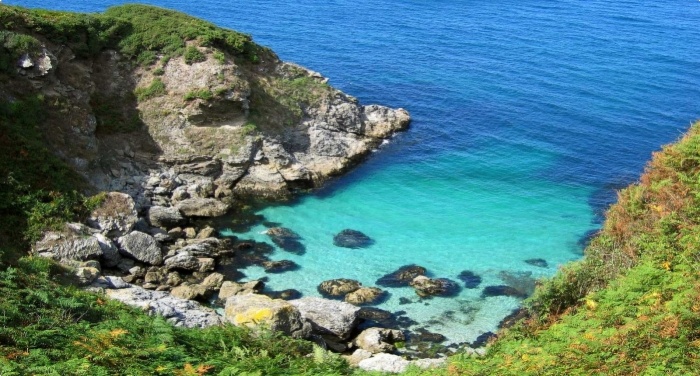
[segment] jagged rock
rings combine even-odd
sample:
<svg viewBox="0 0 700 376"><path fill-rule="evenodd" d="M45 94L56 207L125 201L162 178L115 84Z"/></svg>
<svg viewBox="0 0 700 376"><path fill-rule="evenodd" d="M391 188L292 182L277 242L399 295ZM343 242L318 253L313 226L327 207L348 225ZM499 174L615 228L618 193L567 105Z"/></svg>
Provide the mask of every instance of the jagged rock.
<svg viewBox="0 0 700 376"><path fill-rule="evenodd" d="M117 248L111 240L102 234L94 234L93 236L96 238L103 253L102 256L102 262L105 267L114 267L118 265L122 259Z"/></svg>
<svg viewBox="0 0 700 376"><path fill-rule="evenodd" d="M258 280L245 283L239 283L228 281L224 281L219 291L219 299L224 300L232 296L236 295L255 294L260 292L264 287L264 283Z"/></svg>
<svg viewBox="0 0 700 376"><path fill-rule="evenodd" d="M519 298L523 298L528 297L526 293L510 286L504 285L495 285L493 286L487 286L482 292L481 296L484 297L503 296L507 296Z"/></svg>
<svg viewBox="0 0 700 376"><path fill-rule="evenodd" d="M363 115L365 122L365 127L364 131L365 135L378 138L386 138L390 136L398 129L405 129L410 122L410 117L407 111L403 109L393 109L382 106L374 105L363 106Z"/></svg>
<svg viewBox="0 0 700 376"><path fill-rule="evenodd" d="M125 256L130 257L136 260L153 265L158 265L162 264L163 260L160 247L155 239L149 235L138 231L134 231L117 239L120 253Z"/></svg>
<svg viewBox="0 0 700 376"><path fill-rule="evenodd" d="M547 261L541 258L533 258L531 259L527 259L526 258L525 263L535 266L545 268L549 267Z"/></svg>
<svg viewBox="0 0 700 376"><path fill-rule="evenodd" d="M215 234L215 229L209 226L206 226L198 232L196 236L197 239L205 239L213 237Z"/></svg>
<svg viewBox="0 0 700 376"><path fill-rule="evenodd" d="M435 296L453 296L458 294L460 289L458 284L448 279L444 278L433 279L423 276L417 276L410 284L415 290L418 295L423 298Z"/></svg>
<svg viewBox="0 0 700 376"><path fill-rule="evenodd" d="M188 217L198 216L199 217L216 217L224 215L228 211L229 207L228 205L218 200L211 198L189 198L179 202L177 205L177 209L183 214Z"/></svg>
<svg viewBox="0 0 700 376"><path fill-rule="evenodd" d="M297 338L305 338L309 336L311 329L308 323L303 320L299 310L291 304L282 300L274 300L264 295L249 294L245 295L235 295L226 299L225 310L225 316L226 320L237 326L254 326L262 324L273 330L277 330Z"/></svg>
<svg viewBox="0 0 700 376"><path fill-rule="evenodd" d="M347 294L357 290L362 287L358 281L350 279L342 279L336 279L324 281L317 287L318 292L327 297L341 297Z"/></svg>
<svg viewBox="0 0 700 376"><path fill-rule="evenodd" d="M179 285L184 281L178 272L169 272L166 278L166 284L172 287Z"/></svg>
<svg viewBox="0 0 700 376"><path fill-rule="evenodd" d="M391 352L396 350L394 343L406 341L402 332L398 330L372 327L364 330L353 341L354 345L361 349L369 351L375 354L378 353Z"/></svg>
<svg viewBox="0 0 700 376"><path fill-rule="evenodd" d="M360 369L367 371L373 371L393 373L401 373L406 370L410 363L408 360L406 360L399 356L385 353L380 353L370 358L360 361L358 365Z"/></svg>
<svg viewBox="0 0 700 376"><path fill-rule="evenodd" d="M345 229L339 233L334 236L333 241L334 245L339 247L352 248L362 248L367 247L373 244L375 242L369 237L360 231L349 229Z"/></svg>
<svg viewBox="0 0 700 376"><path fill-rule="evenodd" d="M165 260L164 265L167 270L181 270L194 271L199 269L200 265L198 258L193 256L187 252L181 252L176 255Z"/></svg>
<svg viewBox="0 0 700 376"><path fill-rule="evenodd" d="M179 210L175 207L152 206L148 210L147 216L149 223L153 226L164 228L170 228L183 225L186 221L185 217L183 217Z"/></svg>
<svg viewBox="0 0 700 376"><path fill-rule="evenodd" d="M117 300L129 305L141 308L152 314L156 314L161 315L176 326L193 327L207 327L217 325L221 325L223 322L222 318L212 309L204 307L194 301L181 299L165 292L151 291L135 286L128 287L117 289L109 289L105 290L105 294L110 298Z"/></svg>
<svg viewBox="0 0 700 376"><path fill-rule="evenodd" d="M207 272L212 271L216 268L216 263L215 259L211 258L200 257L199 259L198 257L199 266L200 264L198 271L201 272Z"/></svg>
<svg viewBox="0 0 700 376"><path fill-rule="evenodd" d="M319 334L332 334L342 339L347 339L359 321L358 313L360 309L350 304L331 300L313 297L309 297L288 301L293 305L298 308L302 316L311 323L314 333Z"/></svg>
<svg viewBox="0 0 700 376"><path fill-rule="evenodd" d="M400 287L407 286L418 276L425 275L427 271L423 267L411 264L400 267L399 269L380 278L376 282L377 285L387 287Z"/></svg>
<svg viewBox="0 0 700 376"><path fill-rule="evenodd" d="M72 224L66 224L61 231L49 231L45 232L41 240L34 244L34 252L43 257L47 257L57 260L66 260L83 261L91 259L96 259L104 255L102 247L97 238L93 236L91 229L81 224L74 223Z"/></svg>
<svg viewBox="0 0 700 376"><path fill-rule="evenodd" d="M175 297L182 299L191 300L206 300L210 294L210 292L205 286L199 285L181 285L172 289L171 294Z"/></svg>
<svg viewBox="0 0 700 376"><path fill-rule="evenodd" d="M224 275L223 275L219 273L212 273L204 279L200 284L209 290L219 290L222 285L224 281Z"/></svg>
<svg viewBox="0 0 700 376"><path fill-rule="evenodd" d="M355 305L359 305L378 304L385 298L387 294L379 288L373 287L363 287L359 289L345 295L345 302Z"/></svg>
<svg viewBox="0 0 700 376"><path fill-rule="evenodd" d="M265 261L261 263L263 267L267 273L280 273L295 270L299 268L299 265L292 261L288 260L280 260L278 261Z"/></svg>
<svg viewBox="0 0 700 376"><path fill-rule="evenodd" d="M458 278L465 283L464 287L470 289L476 288L481 284L482 278L478 275L471 271L465 270L460 273Z"/></svg>
<svg viewBox="0 0 700 376"><path fill-rule="evenodd" d="M138 217L134 200L128 194L116 192L108 192L101 203L90 215L88 222L90 225L101 230L103 234L109 237L115 237L124 235L130 232L138 221Z"/></svg>
<svg viewBox="0 0 700 376"><path fill-rule="evenodd" d="M287 228L281 227L274 227L267 230L266 233L276 245L286 251L297 254L303 254L305 251L305 246L299 241L301 240L300 236L291 230Z"/></svg>
<svg viewBox="0 0 700 376"><path fill-rule="evenodd" d="M162 276L160 273L156 272L147 272L144 277L144 282L147 283L157 283L161 280Z"/></svg>

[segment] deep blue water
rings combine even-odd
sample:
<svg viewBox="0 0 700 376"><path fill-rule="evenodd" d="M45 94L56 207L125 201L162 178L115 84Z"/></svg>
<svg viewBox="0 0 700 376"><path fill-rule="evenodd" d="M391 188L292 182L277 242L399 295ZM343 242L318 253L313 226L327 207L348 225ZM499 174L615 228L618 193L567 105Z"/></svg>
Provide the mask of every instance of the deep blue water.
<svg viewBox="0 0 700 376"><path fill-rule="evenodd" d="M461 270L471 270L485 277L483 285L503 284L500 271L531 273L534 278L552 275L559 265L581 257L580 238L599 225L599 214L615 197L615 190L637 179L652 151L677 138L700 113L700 30L700 2L693 0L657 1L454 0L450 1L380 0L204 1L146 1L152 4L174 8L252 35L257 42L270 47L283 57L329 76L332 84L364 102L404 107L413 115L412 128L376 153L367 163L294 205L270 207L261 212L266 218L292 228L302 236L308 252L301 257L278 250L272 258L296 260L302 269L269 277L272 289L296 288L315 296L315 286L325 279L347 277L371 286L378 277L410 262L426 266L433 276L455 279ZM380 307L404 311L431 330L441 332L455 342L470 341L495 326L519 302L511 297L480 298L481 289L465 290L457 297L419 301L410 288L391 289L391 298ZM120 1L8 1L4 4L82 11L100 11ZM333 247L332 236L344 228L360 229L377 240L374 246L359 251ZM550 267L540 268L523 263L523 259L546 258ZM261 225L243 236L266 241ZM250 279L264 275L261 269L245 270ZM397 304L400 297L410 298L411 304Z"/></svg>

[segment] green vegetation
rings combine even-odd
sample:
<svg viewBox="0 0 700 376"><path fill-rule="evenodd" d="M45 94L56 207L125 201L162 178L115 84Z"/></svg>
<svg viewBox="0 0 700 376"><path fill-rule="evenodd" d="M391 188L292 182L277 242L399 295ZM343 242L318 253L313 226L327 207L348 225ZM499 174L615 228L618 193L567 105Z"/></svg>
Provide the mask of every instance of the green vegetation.
<svg viewBox="0 0 700 376"><path fill-rule="evenodd" d="M135 95L138 100L141 101L147 100L159 96L166 94L165 85L160 78L156 77L151 83L150 85L146 87L136 88L134 92Z"/></svg>
<svg viewBox="0 0 700 376"><path fill-rule="evenodd" d="M310 342L288 338L269 332L255 333L249 330L228 325L206 329L191 329L177 328L159 317L147 316L141 311L58 282L64 273L60 266L42 258L24 258L14 266L4 267L0 274L0 313L0 371L2 375L245 375L335 375L350 374L346 363L338 357L316 351Z"/></svg>
<svg viewBox="0 0 700 376"><path fill-rule="evenodd" d="M247 61L256 61L263 48L254 44L248 35L218 27L213 24L176 11L138 4L130 4L109 8L102 14L86 14L30 9L7 6L0 7L0 28L4 29L0 35L0 42L5 51L0 65L12 65L19 55L38 45L32 33L40 34L54 43L68 45L79 58L94 55L106 48L116 49L139 64L146 66L154 63L159 55L180 56L186 53L194 54L192 62L200 61L205 56L198 51L201 56L192 50L196 46L213 47L236 56L241 56ZM187 42L191 42L195 45L186 49Z"/></svg>
<svg viewBox="0 0 700 376"><path fill-rule="evenodd" d="M224 64L225 62L225 54L220 51L215 51L213 54L214 59L218 61L219 63Z"/></svg>
<svg viewBox="0 0 700 376"><path fill-rule="evenodd" d="M564 268L553 278L540 287L528 303L533 318L502 334L484 359L455 357L445 373L452 375L573 375L604 374L627 375L693 375L700 366L700 243L700 123L696 123L683 139L655 154L639 183L629 187L619 193L619 201L608 210L603 229L587 248L585 258Z"/></svg>
<svg viewBox="0 0 700 376"><path fill-rule="evenodd" d="M22 101L0 101L0 253L11 259L16 258L25 252L27 241L36 239L43 229L56 227L69 220L75 220L85 213L84 198L75 191L85 186L82 179L68 166L47 149L42 140L38 124L46 119L46 105L42 96L35 96Z"/></svg>
<svg viewBox="0 0 700 376"><path fill-rule="evenodd" d="M206 57L199 49L194 46L189 46L185 51L184 56L184 60L186 64L190 65L194 63L206 61Z"/></svg>
<svg viewBox="0 0 700 376"><path fill-rule="evenodd" d="M184 100L189 101L196 99L200 99L207 100L211 99L214 96L210 89L202 88L204 89L198 89L187 92L184 97Z"/></svg>

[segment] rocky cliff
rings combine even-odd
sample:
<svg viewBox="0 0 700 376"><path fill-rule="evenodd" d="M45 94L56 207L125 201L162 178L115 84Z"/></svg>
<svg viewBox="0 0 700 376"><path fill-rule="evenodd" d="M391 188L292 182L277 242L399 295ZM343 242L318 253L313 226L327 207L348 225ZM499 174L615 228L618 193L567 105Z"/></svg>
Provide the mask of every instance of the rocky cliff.
<svg viewBox="0 0 700 376"><path fill-rule="evenodd" d="M407 128L410 119L407 111L375 105L363 106L356 99L329 86L326 78L315 72L281 60L268 49L253 44L248 37L175 12L145 6L132 5L112 8L102 15L72 15L67 13L30 11L5 6L0 17L0 45L3 55L0 59L0 99L6 103L39 97L43 116L39 129L50 149L86 179L95 190L126 192L136 199L137 209L153 205L176 206L191 215L212 216L223 214L236 197L285 198L295 191L318 187L323 181L350 168L397 131Z"/></svg>

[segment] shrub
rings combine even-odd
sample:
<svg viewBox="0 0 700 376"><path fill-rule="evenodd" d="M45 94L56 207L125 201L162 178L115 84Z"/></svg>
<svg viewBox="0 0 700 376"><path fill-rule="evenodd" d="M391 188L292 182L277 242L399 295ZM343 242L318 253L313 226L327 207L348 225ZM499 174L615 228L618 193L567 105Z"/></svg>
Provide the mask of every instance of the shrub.
<svg viewBox="0 0 700 376"><path fill-rule="evenodd" d="M164 84L160 78L155 78L149 86L145 87L137 88L134 93L139 101L143 101L159 96L164 95L166 92Z"/></svg>
<svg viewBox="0 0 700 376"><path fill-rule="evenodd" d="M213 93L208 89L198 89L190 91L189 92L185 94L184 99L187 101L198 99L208 100L212 98L213 97Z"/></svg>
<svg viewBox="0 0 700 376"><path fill-rule="evenodd" d="M225 62L225 54L220 51L215 51L213 54L214 59L218 61L219 63L224 64Z"/></svg>
<svg viewBox="0 0 700 376"><path fill-rule="evenodd" d="M185 63L190 65L197 62L202 62L206 60L206 57L198 48L194 46L189 46L185 51L184 55L184 59Z"/></svg>

